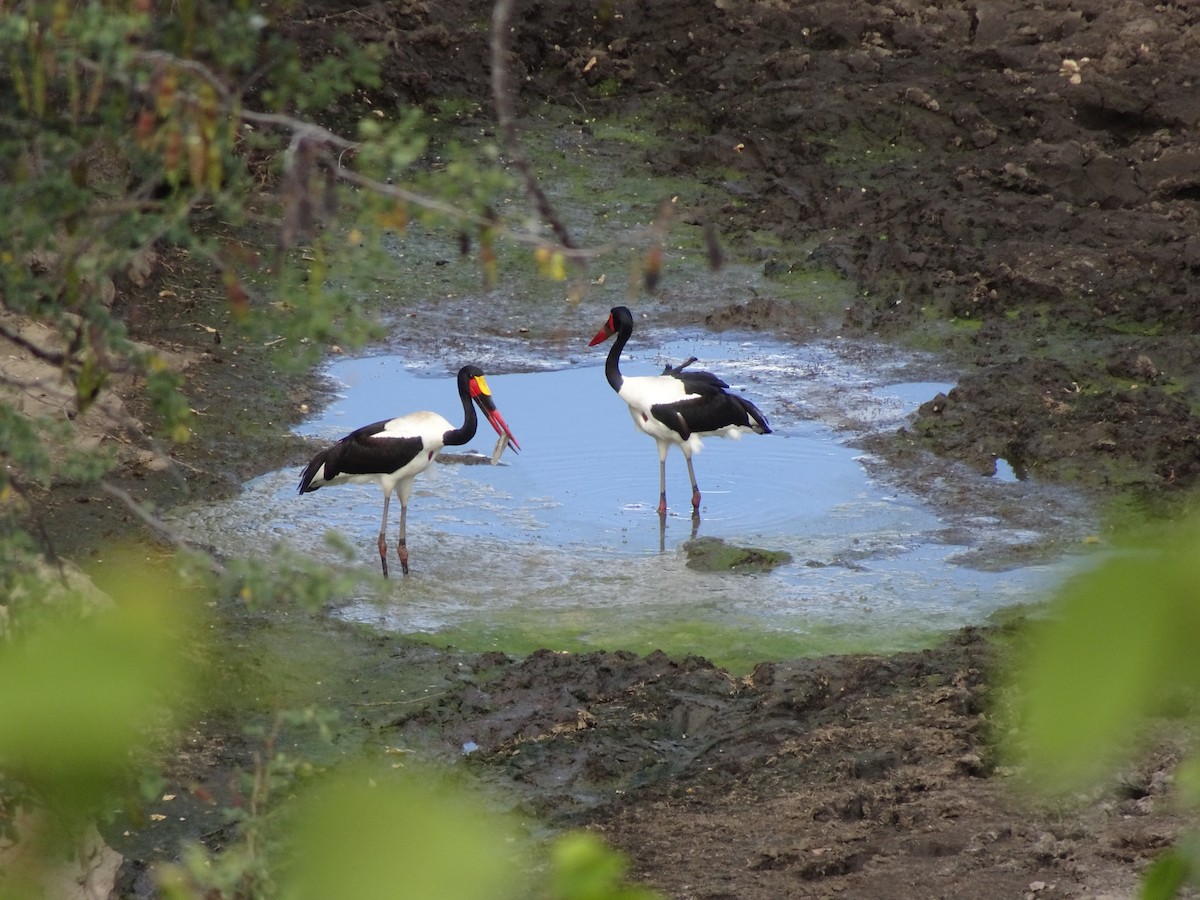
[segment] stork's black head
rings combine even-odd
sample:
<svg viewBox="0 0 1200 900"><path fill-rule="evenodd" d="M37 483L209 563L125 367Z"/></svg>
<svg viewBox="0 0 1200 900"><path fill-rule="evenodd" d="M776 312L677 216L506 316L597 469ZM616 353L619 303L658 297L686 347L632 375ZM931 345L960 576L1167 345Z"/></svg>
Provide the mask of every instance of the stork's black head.
<svg viewBox="0 0 1200 900"><path fill-rule="evenodd" d="M515 452L520 449L517 441L498 410L493 399L483 371L474 365L466 365L459 371L458 380L460 393L471 398L479 408L499 435L506 435Z"/></svg>
<svg viewBox="0 0 1200 900"><path fill-rule="evenodd" d="M618 306L611 309L609 318L603 327L589 343L589 346L594 346L619 333L631 333L633 324L633 315L626 306Z"/></svg>

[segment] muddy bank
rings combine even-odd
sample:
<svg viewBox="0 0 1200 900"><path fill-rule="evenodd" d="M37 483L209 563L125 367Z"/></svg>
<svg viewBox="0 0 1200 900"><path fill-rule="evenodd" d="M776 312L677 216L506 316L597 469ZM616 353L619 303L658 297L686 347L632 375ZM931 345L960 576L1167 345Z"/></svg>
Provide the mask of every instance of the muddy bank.
<svg viewBox="0 0 1200 900"><path fill-rule="evenodd" d="M1162 770L1175 760L1175 746L1165 743L1139 766L1123 773L1117 787L1064 808L1039 807L1020 797L1010 773L997 773L989 726L995 697L988 678L997 635L968 630L924 653L763 663L745 678L735 678L700 659L609 652L576 656L543 651L516 662L496 656L460 671L460 683L436 705L381 725L389 740L430 741L449 758L464 756L467 769L514 787L523 807L554 827L583 826L597 830L631 855L637 875L674 897L827 897L837 893L866 898L944 896L1128 896L1137 870L1185 821L1171 811Z"/></svg>

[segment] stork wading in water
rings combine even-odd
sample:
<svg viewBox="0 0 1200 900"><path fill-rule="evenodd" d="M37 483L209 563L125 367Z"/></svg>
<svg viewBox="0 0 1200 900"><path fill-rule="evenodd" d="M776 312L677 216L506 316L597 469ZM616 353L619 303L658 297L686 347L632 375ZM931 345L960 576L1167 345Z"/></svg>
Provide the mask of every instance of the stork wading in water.
<svg viewBox="0 0 1200 900"><path fill-rule="evenodd" d="M400 498L401 512L397 552L404 575L409 573L406 534L407 508L415 477L430 466L443 447L464 445L475 436L478 422L474 404L478 406L501 438L500 454L509 442L517 452L520 447L495 405L482 370L469 365L459 370L456 386L464 409L464 424L457 428L439 414L422 411L361 427L314 456L302 472L298 491L302 494L327 486L348 483L376 483L382 488L384 503L378 546L383 575L388 576L386 529L390 501L393 491Z"/></svg>
<svg viewBox="0 0 1200 900"><path fill-rule="evenodd" d="M605 371L609 384L627 404L636 427L656 440L660 461L660 497L658 512L664 518L667 510L665 465L669 447L678 446L685 457L692 488L693 517L698 517L701 498L691 456L701 448L701 436L737 437L747 431L768 435L771 430L765 417L754 404L742 397L728 392L726 382L709 372L688 369L695 357L678 366L667 366L660 376L623 377L619 367L620 355L632 333L633 317L628 307L613 307L605 325L588 344L595 346L616 335L616 339L608 354Z"/></svg>

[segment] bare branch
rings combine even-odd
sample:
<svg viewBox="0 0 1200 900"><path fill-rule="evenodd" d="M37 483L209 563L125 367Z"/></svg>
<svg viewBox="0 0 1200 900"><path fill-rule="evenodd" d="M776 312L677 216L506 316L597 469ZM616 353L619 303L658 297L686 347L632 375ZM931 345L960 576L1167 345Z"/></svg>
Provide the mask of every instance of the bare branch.
<svg viewBox="0 0 1200 900"><path fill-rule="evenodd" d="M244 121L260 125L280 128L298 135L312 138L345 149L357 148L358 144L314 123L283 114L262 112L238 108L237 116ZM219 95L222 111L227 114L232 113L235 99L227 87L216 73L200 62L181 58L162 51L148 51L136 54L136 58L158 64L168 64L195 75L213 87ZM122 72L114 72L106 66L94 60L79 58L79 65L93 73L106 75L141 94L149 94L150 88L146 85L137 83L132 75ZM189 103L196 103L200 100L195 94L187 91L180 91L178 96Z"/></svg>
<svg viewBox="0 0 1200 900"><path fill-rule="evenodd" d="M53 388L61 381L61 377L57 374L53 377L42 377L31 379L18 378L7 372L0 371L0 384L21 391L28 392Z"/></svg>
<svg viewBox="0 0 1200 900"><path fill-rule="evenodd" d="M21 497L31 512L31 519L39 534L47 559L55 564L61 581L66 584L66 571L61 557L56 550L53 540L45 526L45 522L41 514L41 508L30 496L21 479L10 469L7 474L8 485Z"/></svg>
<svg viewBox="0 0 1200 900"><path fill-rule="evenodd" d="M285 114L255 111L240 106L234 94L211 69L198 61L181 59L159 50L139 53L137 59L157 66L170 65L197 77L213 87L224 115L234 115L246 124L290 133L285 159L285 171L296 165L299 149L313 149L328 154L326 176L443 216L462 225L493 229L497 235L532 246L553 248L578 266L622 246L638 246L656 237L662 223L630 230L599 245L585 249L578 246L539 183L519 140L509 74L510 34L514 0L496 0L490 44L492 68L491 79L496 118L504 152L518 174L541 220L551 229L556 243L548 241L543 234L509 228L482 214L392 184L378 181L345 166L342 156L362 145L309 121ZM139 93L148 94L152 89L129 72L113 73L94 60L80 60L82 66L96 72L102 72ZM176 95L187 103L199 103L199 97L183 89Z"/></svg>
<svg viewBox="0 0 1200 900"><path fill-rule="evenodd" d="M123 489L107 481L102 481L98 484L105 492L119 501L145 525L177 549L190 552L196 550L178 532L155 515L144 505ZM219 573L224 570L220 563L210 554L202 554L212 572Z"/></svg>
<svg viewBox="0 0 1200 900"><path fill-rule="evenodd" d="M481 227L495 228L500 236L535 247L546 247L549 243L543 235L532 232L514 230L497 224L495 220L481 214L476 214L392 184L378 181L346 168L340 166L335 170L340 180L369 190L377 195L391 197L430 211L440 213L455 219L461 223ZM566 245L554 245L554 249L560 250L565 257L577 262L583 262L603 256L622 246L639 246L656 234L655 225L626 230L601 244L586 248Z"/></svg>
<svg viewBox="0 0 1200 900"><path fill-rule="evenodd" d="M355 186L362 187L382 196L388 196L429 211L439 213L453 219L470 224L482 225L485 221L484 217L428 196L408 190L402 187L372 179L344 166L338 165L335 171L339 179Z"/></svg>
<svg viewBox="0 0 1200 900"><path fill-rule="evenodd" d="M344 149L354 149L360 146L359 142L352 141L313 123L283 114L259 112L243 109L238 113L244 121L280 128L291 132L297 137L314 139Z"/></svg>
<svg viewBox="0 0 1200 900"><path fill-rule="evenodd" d="M165 51L156 50L152 51L141 51L134 54L135 58L165 66L169 66L192 74L209 84L217 92L224 103L228 104L232 98L227 86L212 70L202 63L195 60L178 57ZM100 67L92 61L80 58L80 63L83 67L98 72L102 71Z"/></svg>
<svg viewBox="0 0 1200 900"><path fill-rule="evenodd" d="M55 366L63 366L67 361L67 356L60 352L48 350L25 338L17 332L11 329L6 325L0 322L0 336L22 348L38 359Z"/></svg>
<svg viewBox="0 0 1200 900"><path fill-rule="evenodd" d="M575 245L568 232L533 173L532 167L520 143L517 131L511 89L508 82L509 31L514 0L497 0L493 10L492 33L490 43L492 68L491 84L497 122L506 152L511 162L521 176L527 192L533 200L540 216L551 228L564 248L573 249Z"/></svg>

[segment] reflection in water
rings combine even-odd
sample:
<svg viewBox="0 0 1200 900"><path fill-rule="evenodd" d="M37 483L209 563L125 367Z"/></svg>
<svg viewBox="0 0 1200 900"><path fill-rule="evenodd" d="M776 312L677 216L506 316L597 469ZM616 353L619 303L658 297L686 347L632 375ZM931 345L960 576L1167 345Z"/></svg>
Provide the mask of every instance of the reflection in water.
<svg viewBox="0 0 1200 900"><path fill-rule="evenodd" d="M424 633L462 647L521 653L540 646L562 649L602 647L700 653L725 663L818 652L897 649L922 643L934 633L982 620L997 608L1036 599L1073 564L1064 558L997 570L959 564L995 548L1037 546L1051 539L994 513L996 503L1026 511L1048 502L1049 490L1030 482L1003 483L941 465L928 489L965 498L954 518L872 473L872 457L842 443L848 434L810 417L795 390L837 398L823 407L843 430L856 421L876 430L894 427L946 384L882 386L825 347L735 343L706 337L622 362L628 373L661 371L662 360L696 356L757 399L776 433L740 441L705 441L702 526L689 515L657 516L657 451L629 425L599 366L488 376L492 392L522 444L522 454L488 466L492 441L479 438L429 472L413 508L413 576L388 585L380 597L346 603L340 615L406 633ZM233 502L193 507L180 523L198 540L236 553L265 537L281 539L318 559L329 554L321 536L331 528L357 549L376 541L378 489L347 486L338 498L294 494L295 471L255 478ZM413 407L449 413L447 378L417 378L395 357L341 360L329 370L346 388L343 396L302 431L325 440L339 437L358 424ZM734 544L787 552L794 561L766 575L711 574L690 570L681 544L701 533ZM971 506L984 481L1000 500ZM668 490L688 487L678 466ZM1054 530L1067 532L1060 515Z"/></svg>
<svg viewBox="0 0 1200 900"><path fill-rule="evenodd" d="M659 514L659 553L666 553L667 516L664 514ZM698 534L700 523L700 515L694 509L690 517L691 525L689 540L694 540Z"/></svg>

